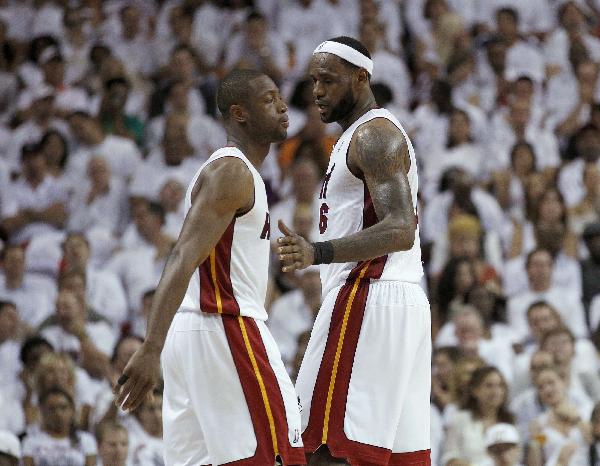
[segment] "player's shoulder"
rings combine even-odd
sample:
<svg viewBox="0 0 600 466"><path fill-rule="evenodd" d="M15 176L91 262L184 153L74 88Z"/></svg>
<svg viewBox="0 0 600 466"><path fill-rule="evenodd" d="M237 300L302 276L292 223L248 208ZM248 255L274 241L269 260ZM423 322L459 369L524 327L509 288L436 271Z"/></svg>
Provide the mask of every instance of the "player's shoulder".
<svg viewBox="0 0 600 466"><path fill-rule="evenodd" d="M221 199L243 199L249 196L253 197L254 183L253 175L245 161L238 157L232 154L223 156L209 162L202 170L197 180L192 192L193 199L203 186L213 197Z"/></svg>
<svg viewBox="0 0 600 466"><path fill-rule="evenodd" d="M384 147L397 148L399 145L406 144L405 138L400 128L390 119L382 116L370 120L360 125L356 130L353 139L354 144L358 149L371 151L372 150L380 151Z"/></svg>

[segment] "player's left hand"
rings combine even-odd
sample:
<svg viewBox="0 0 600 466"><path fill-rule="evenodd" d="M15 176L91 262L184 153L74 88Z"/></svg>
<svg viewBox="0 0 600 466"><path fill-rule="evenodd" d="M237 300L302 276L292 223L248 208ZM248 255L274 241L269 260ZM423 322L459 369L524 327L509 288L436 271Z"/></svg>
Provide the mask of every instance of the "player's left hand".
<svg viewBox="0 0 600 466"><path fill-rule="evenodd" d="M282 263L282 272L288 272L304 269L308 267L314 263L314 249L313 245L301 236L291 230L283 221L279 220L278 223L280 231L286 236L277 238L277 252Z"/></svg>
<svg viewBox="0 0 600 466"><path fill-rule="evenodd" d="M160 377L160 351L143 344L134 354L129 361L113 390L115 397L115 404L126 411L131 411L135 410L154 387L158 384Z"/></svg>

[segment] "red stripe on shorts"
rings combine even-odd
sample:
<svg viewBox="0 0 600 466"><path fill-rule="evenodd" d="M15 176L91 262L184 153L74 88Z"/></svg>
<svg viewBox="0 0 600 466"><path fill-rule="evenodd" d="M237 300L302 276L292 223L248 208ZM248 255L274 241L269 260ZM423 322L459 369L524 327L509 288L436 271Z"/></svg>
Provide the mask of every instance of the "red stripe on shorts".
<svg viewBox="0 0 600 466"><path fill-rule="evenodd" d="M344 422L348 392L354 358L364 315L365 306L369 290L369 281L359 278L352 282L348 282L340 288L333 311L327 340L313 394L308 426L302 435L306 452L314 452L325 443L334 457L343 458L354 458L386 465L392 451L387 449L349 440L344 433ZM328 399L336 356L339 350L339 355L331 399L328 419L326 419ZM345 319L346 325L341 340Z"/></svg>
<svg viewBox="0 0 600 466"><path fill-rule="evenodd" d="M212 313L220 313L234 315L240 315L240 310L234 295L231 279L230 270L235 222L234 218L225 231L209 257L199 266L200 282L200 307L203 312Z"/></svg>
<svg viewBox="0 0 600 466"><path fill-rule="evenodd" d="M244 393L252 421L257 442L256 452L252 457L227 463L227 466L258 466L273 465L275 461L274 441L272 435L272 426L275 431L278 454L286 465L304 465L306 461L303 447L292 447L288 437L288 426L283 399L276 376L270 364L266 350L256 322L252 318L237 316L222 315L224 328ZM263 394L264 387L272 420L272 424L269 418L267 406ZM263 386L260 383L255 368L259 371ZM252 351L248 349L245 337L247 338ZM253 367L252 354L257 367Z"/></svg>

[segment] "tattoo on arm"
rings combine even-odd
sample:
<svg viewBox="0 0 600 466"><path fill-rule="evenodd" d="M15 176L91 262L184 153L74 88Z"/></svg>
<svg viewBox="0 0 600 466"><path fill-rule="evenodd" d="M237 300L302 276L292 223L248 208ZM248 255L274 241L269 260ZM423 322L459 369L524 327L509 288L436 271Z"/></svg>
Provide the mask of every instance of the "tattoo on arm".
<svg viewBox="0 0 600 466"><path fill-rule="evenodd" d="M386 119L375 119L357 129L349 154L349 163L361 173L369 191L377 219L377 223L355 234L331 241L334 247L334 262L350 262L371 259L397 251L410 249L415 242L416 218L412 201L411 188L407 177L410 161L408 150L408 143L398 128Z"/></svg>

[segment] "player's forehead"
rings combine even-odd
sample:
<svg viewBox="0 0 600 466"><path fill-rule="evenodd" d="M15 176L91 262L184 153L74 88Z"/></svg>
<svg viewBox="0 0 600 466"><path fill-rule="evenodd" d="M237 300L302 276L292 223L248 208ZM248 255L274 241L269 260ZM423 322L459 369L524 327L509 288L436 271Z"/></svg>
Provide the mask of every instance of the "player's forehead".
<svg viewBox="0 0 600 466"><path fill-rule="evenodd" d="M249 82L250 92L251 90L251 95L260 98L270 93L279 93L279 89L272 79L266 75L262 75L256 77Z"/></svg>
<svg viewBox="0 0 600 466"><path fill-rule="evenodd" d="M341 58L331 53L321 52L312 55L309 68L309 73L311 77L315 77L327 74L337 76L348 73L348 69Z"/></svg>

